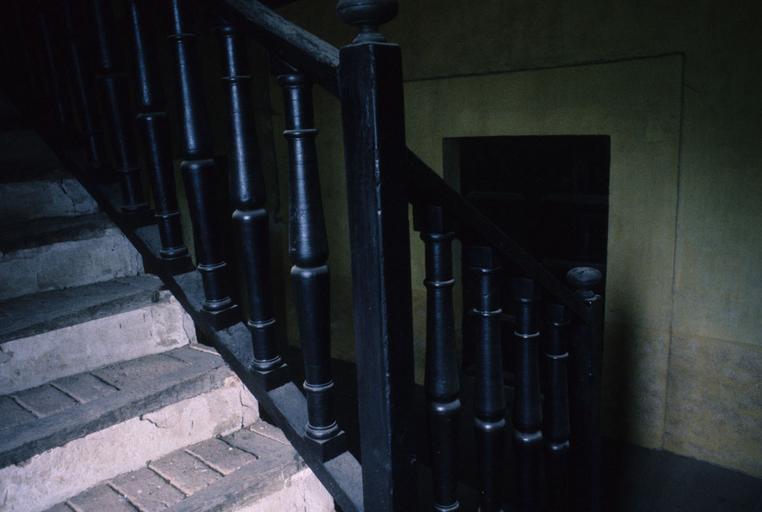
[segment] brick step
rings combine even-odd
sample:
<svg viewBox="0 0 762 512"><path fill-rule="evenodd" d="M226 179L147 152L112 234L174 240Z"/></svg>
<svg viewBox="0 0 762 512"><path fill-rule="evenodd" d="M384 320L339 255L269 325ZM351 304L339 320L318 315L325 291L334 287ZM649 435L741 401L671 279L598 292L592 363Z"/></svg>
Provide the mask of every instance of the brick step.
<svg viewBox="0 0 762 512"><path fill-rule="evenodd" d="M180 305L168 291L161 290L162 282L156 276L140 275L77 287L28 295L0 302L0 395L35 386L51 380L91 370L108 364L174 349L195 341L195 332L191 320Z"/></svg>
<svg viewBox="0 0 762 512"><path fill-rule="evenodd" d="M0 301L29 294L62 289L111 280L115 278L141 274L143 270L141 256L114 224L102 213L81 216L49 218L3 225L0 230Z"/></svg>
<svg viewBox="0 0 762 512"><path fill-rule="evenodd" d="M151 461L144 467L109 479L51 508L48 512L95 512L106 511L154 512L163 511L178 512L227 511L328 512L334 510L333 500L278 429L262 421L258 421L233 433L208 439Z"/></svg>
<svg viewBox="0 0 762 512"><path fill-rule="evenodd" d="M106 479L141 468L171 452L213 437L230 433L258 419L257 403L215 351L193 345L104 367L99 369L52 381L47 384L0 397L0 494L3 498L4 511L41 511L80 493Z"/></svg>

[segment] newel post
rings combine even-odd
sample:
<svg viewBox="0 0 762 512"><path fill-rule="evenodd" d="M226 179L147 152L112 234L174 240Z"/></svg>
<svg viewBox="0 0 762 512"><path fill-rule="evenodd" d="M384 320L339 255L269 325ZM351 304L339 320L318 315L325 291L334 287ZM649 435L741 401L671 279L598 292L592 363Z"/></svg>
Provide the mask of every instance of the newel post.
<svg viewBox="0 0 762 512"><path fill-rule="evenodd" d="M386 42L376 28L393 18L397 11L397 1L341 0L336 7L340 16L346 23L359 26L359 34L353 43L341 48L339 74L348 192L350 239L352 256L353 302L357 356L364 504L367 511L415 510L414 438L412 428L414 386L413 369L411 283L408 217L409 181L404 164L405 148L401 53L397 45Z"/></svg>

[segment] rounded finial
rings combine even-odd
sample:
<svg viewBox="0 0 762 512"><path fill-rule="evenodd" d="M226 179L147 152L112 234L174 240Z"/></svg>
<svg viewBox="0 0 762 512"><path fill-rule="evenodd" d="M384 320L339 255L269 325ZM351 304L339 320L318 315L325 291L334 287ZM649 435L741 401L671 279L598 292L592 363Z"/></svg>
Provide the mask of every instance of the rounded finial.
<svg viewBox="0 0 762 512"><path fill-rule="evenodd" d="M603 279L603 275L598 269L591 267L576 267L569 270L566 275L566 280L569 285L573 287L586 296L593 293L593 289L599 285Z"/></svg>
<svg viewBox="0 0 762 512"><path fill-rule="evenodd" d="M346 23L358 27L360 32L355 39L355 42L380 42L385 40L378 30L379 26L391 20L397 15L398 9L398 0L339 0L337 4L337 11L342 20Z"/></svg>

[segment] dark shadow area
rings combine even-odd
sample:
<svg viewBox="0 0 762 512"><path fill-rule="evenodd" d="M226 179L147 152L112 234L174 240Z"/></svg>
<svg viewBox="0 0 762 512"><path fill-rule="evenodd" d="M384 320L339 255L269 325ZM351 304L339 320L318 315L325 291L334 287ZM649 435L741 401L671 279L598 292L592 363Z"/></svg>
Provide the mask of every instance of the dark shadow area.
<svg viewBox="0 0 762 512"><path fill-rule="evenodd" d="M617 512L754 512L762 510L762 481L746 475L701 461L663 451L647 449L604 437L603 469L604 501L602 510ZM475 443L472 411L473 379L465 376L462 380L462 409L459 434L460 496L464 510L476 510L477 498ZM349 434L350 452L360 459L357 412L356 365L344 361L333 360L336 388L337 417L340 424ZM416 386L417 455L419 464L419 510L426 510L430 503L430 482L428 441L426 427L424 390L421 386ZM504 476L507 510L512 510L512 499L516 494L515 457L511 441L510 414L512 407L512 388L506 386L508 428L506 432L506 449L505 458L508 462ZM300 385L303 379L301 356L297 349L291 349L288 357L294 383Z"/></svg>

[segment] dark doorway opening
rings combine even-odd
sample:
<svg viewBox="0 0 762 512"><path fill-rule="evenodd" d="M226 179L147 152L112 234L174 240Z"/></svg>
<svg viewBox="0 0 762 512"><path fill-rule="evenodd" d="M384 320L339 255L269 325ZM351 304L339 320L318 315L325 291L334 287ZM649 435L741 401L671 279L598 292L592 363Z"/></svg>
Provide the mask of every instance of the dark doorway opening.
<svg viewBox="0 0 762 512"><path fill-rule="evenodd" d="M569 269L576 266L593 266L605 272L608 223L608 207L610 152L610 138L606 136L560 136L505 136L454 138L445 140L446 178L533 256L561 277Z"/></svg>
<svg viewBox="0 0 762 512"><path fill-rule="evenodd" d="M500 136L445 139L445 178L530 254L562 280L569 269L580 266L597 267L605 276L608 226L610 140L609 136ZM512 385L513 359L511 345L515 314L511 291L514 277L523 277L523 272L503 257L503 325L502 330L504 367L507 371L505 384ZM464 342L462 365L467 374L471 373L474 360L473 347ZM464 304L472 292L464 285Z"/></svg>

